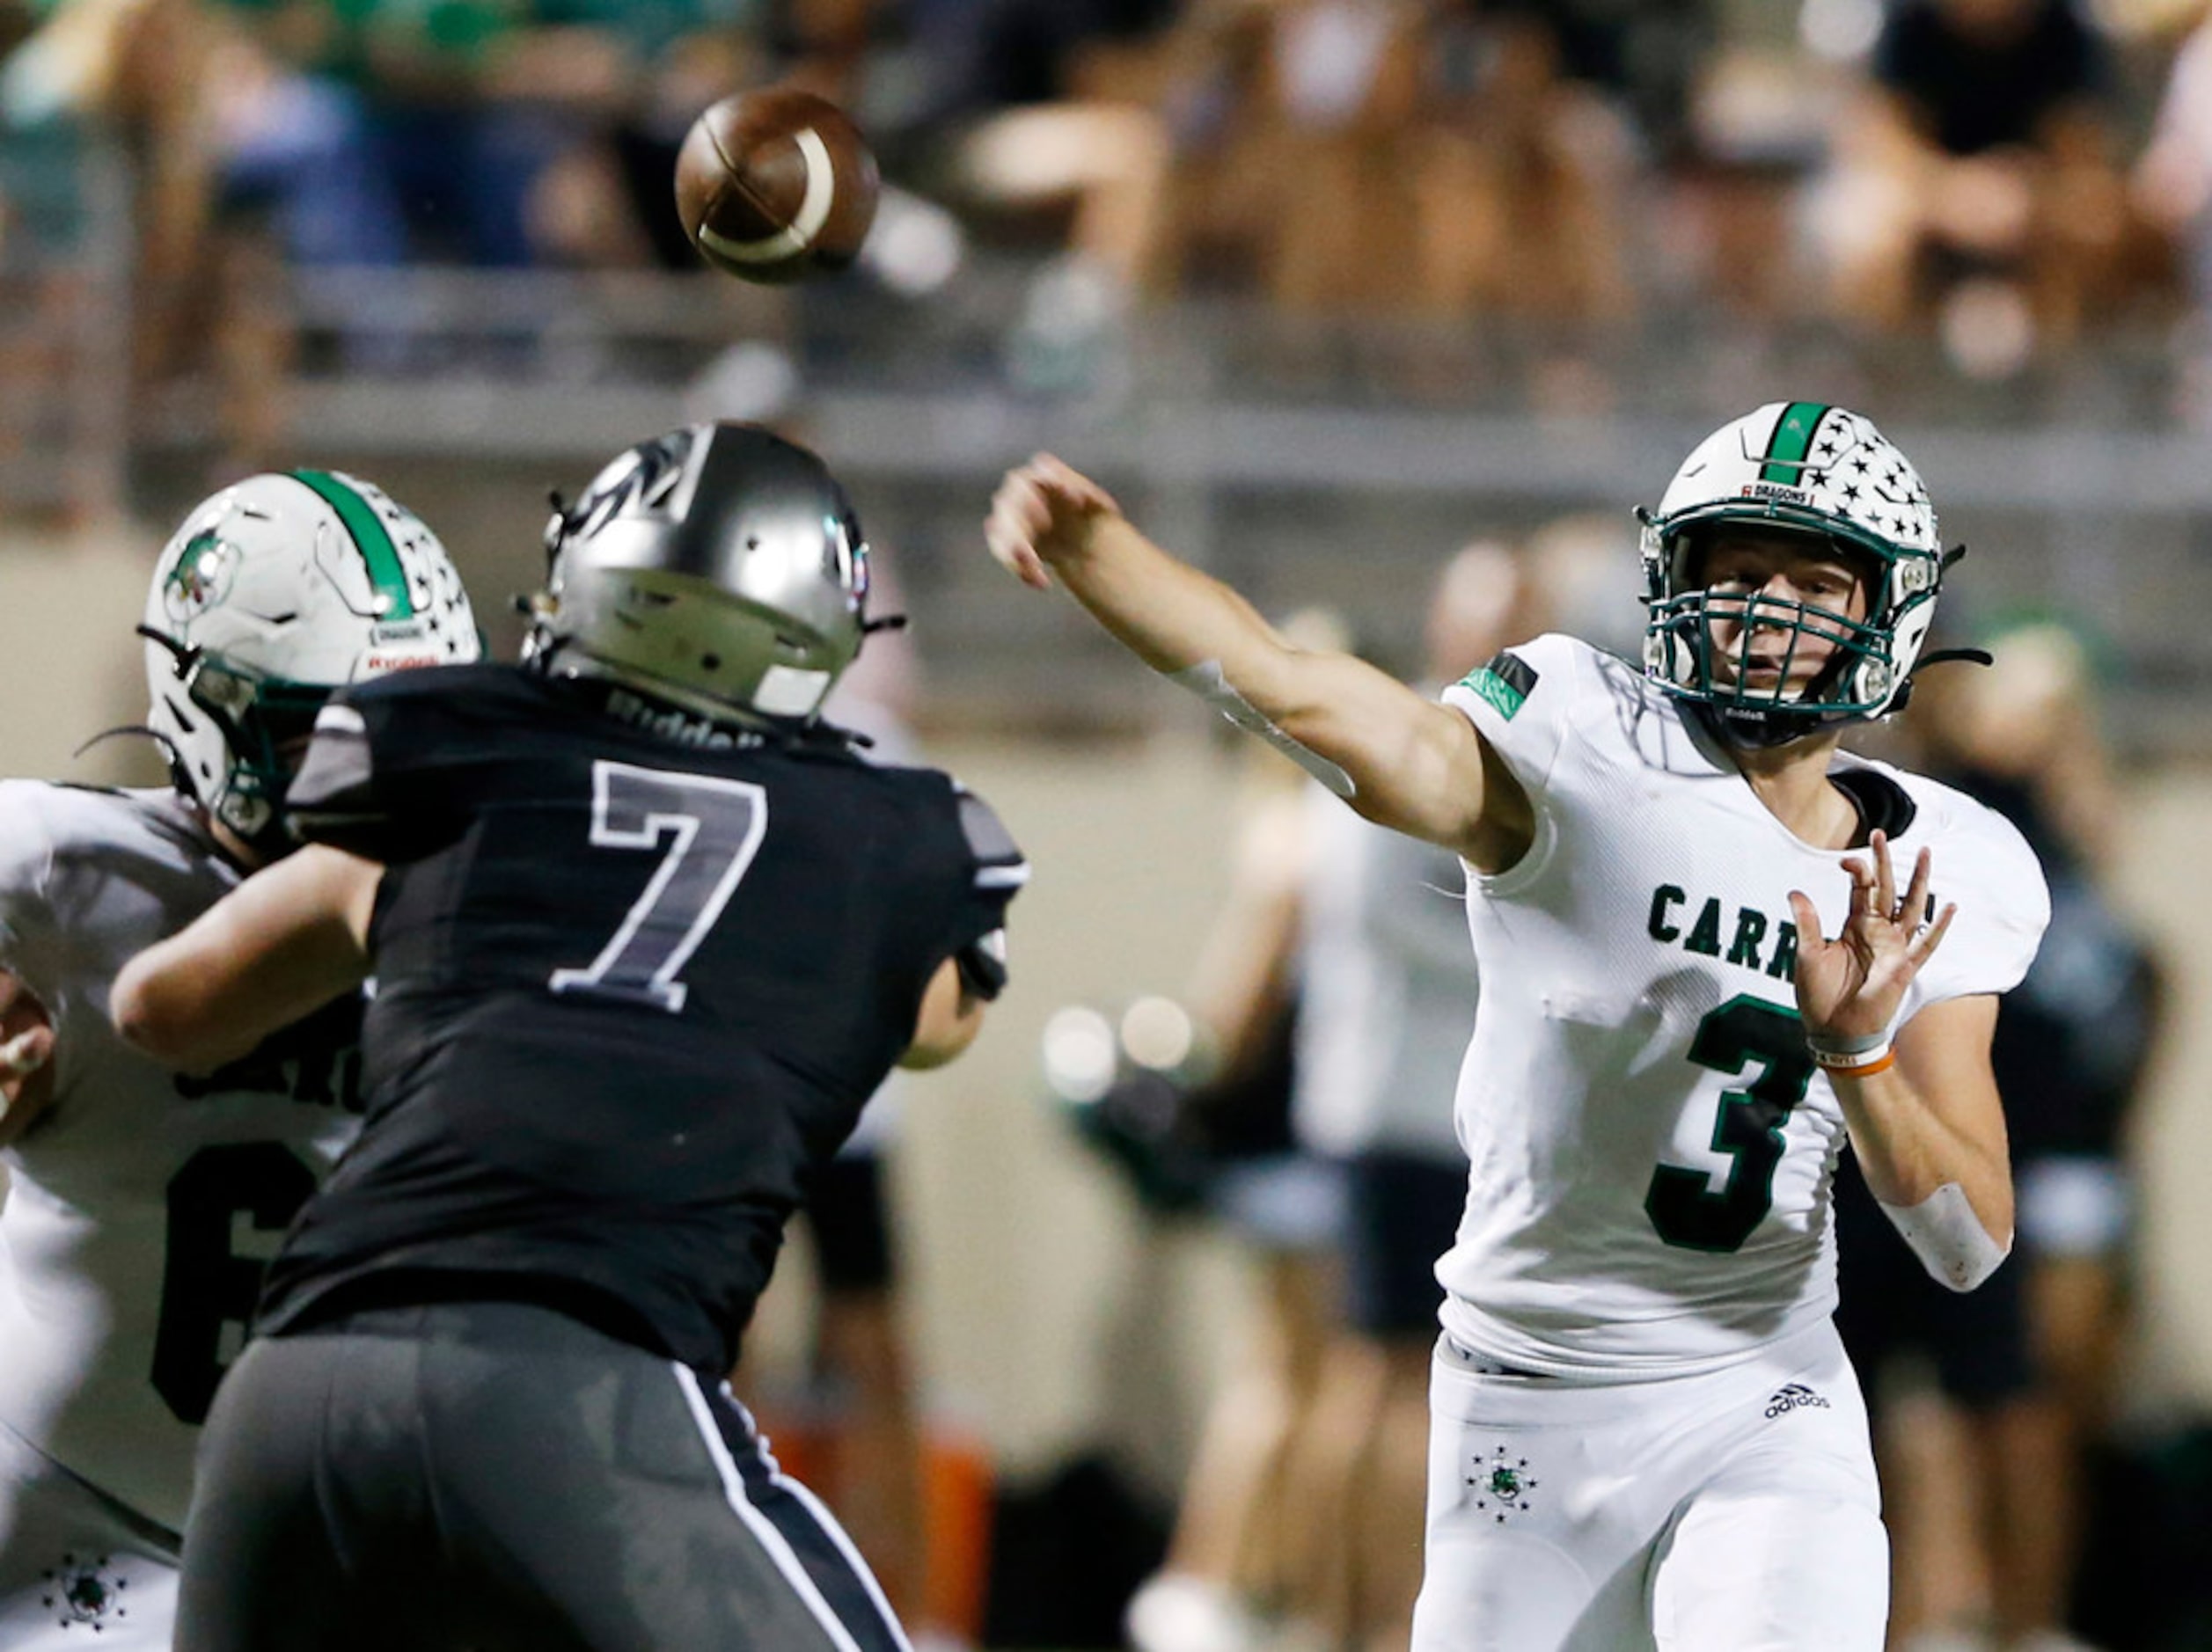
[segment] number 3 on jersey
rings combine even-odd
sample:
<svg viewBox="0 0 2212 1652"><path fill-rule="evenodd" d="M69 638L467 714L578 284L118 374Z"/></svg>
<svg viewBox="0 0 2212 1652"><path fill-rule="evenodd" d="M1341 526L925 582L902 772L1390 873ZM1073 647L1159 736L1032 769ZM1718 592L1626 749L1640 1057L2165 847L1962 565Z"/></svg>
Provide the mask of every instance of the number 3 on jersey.
<svg viewBox="0 0 2212 1652"><path fill-rule="evenodd" d="M668 840L661 863L613 935L589 967L556 969L547 983L553 991L650 1005L674 1013L684 1009L687 989L678 975L725 909L760 846L767 822L766 793L758 784L600 760L594 763L590 844L615 850L651 851Z"/></svg>
<svg viewBox="0 0 2212 1652"><path fill-rule="evenodd" d="M1706 1172L1661 1163L1653 1173L1645 1200L1645 1210L1660 1237L1670 1246L1727 1254L1738 1250L1771 1209L1774 1179L1785 1149L1784 1129L1791 1112L1804 1099L1814 1068L1798 1015L1762 1000L1744 995L1718 1007L1701 1020L1688 1052L1692 1063L1731 1076L1741 1074L1748 1062L1762 1069L1747 1088L1723 1092L1710 1144L1731 1159L1725 1184L1712 1191Z"/></svg>

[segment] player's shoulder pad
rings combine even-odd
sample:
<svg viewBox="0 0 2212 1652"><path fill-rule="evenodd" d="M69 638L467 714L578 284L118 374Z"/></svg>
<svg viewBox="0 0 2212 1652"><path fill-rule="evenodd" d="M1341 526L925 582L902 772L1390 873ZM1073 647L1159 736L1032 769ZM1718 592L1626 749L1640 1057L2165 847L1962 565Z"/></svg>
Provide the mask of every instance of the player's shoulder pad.
<svg viewBox="0 0 2212 1652"><path fill-rule="evenodd" d="M951 781L963 835L976 866L976 888L1013 889L1022 887L1029 876L1029 862L1012 836L989 804L956 779Z"/></svg>
<svg viewBox="0 0 2212 1652"><path fill-rule="evenodd" d="M1505 721L1514 720L1549 675L1555 683L1551 693L1577 669L1576 651L1585 646L1559 634L1548 634L1504 648L1461 679L1457 686L1490 705Z"/></svg>
<svg viewBox="0 0 2212 1652"><path fill-rule="evenodd" d="M42 780L0 779L0 888L19 888L26 872L42 874L67 858L99 857L118 849L142 849L151 841L187 840L194 848L204 845L204 834L189 830L177 806L177 794L167 788L138 790Z"/></svg>
<svg viewBox="0 0 2212 1652"><path fill-rule="evenodd" d="M1903 842L1926 844L1933 856L1933 899L1956 903L1958 915L1953 932L1928 963L1930 998L2008 990L2025 975L2049 921L2051 904L2047 884L2037 856L2016 825L1997 811L1944 782L1882 765L1916 804L1915 819Z"/></svg>
<svg viewBox="0 0 2212 1652"><path fill-rule="evenodd" d="M1592 702L1591 691L1600 681L1607 657L1582 640L1557 633L1549 633L1505 648L1443 691L1443 700L1466 716L1525 786L1542 790L1571 727Z"/></svg>
<svg viewBox="0 0 2212 1652"><path fill-rule="evenodd" d="M2039 858L2018 826L2000 812L1956 787L1936 779L1882 765L1886 772L1906 790L1921 810L1939 869L1948 863L1953 884L1966 878L2020 903L2024 916L2033 916L2039 929L2049 915L2047 882Z"/></svg>
<svg viewBox="0 0 2212 1652"><path fill-rule="evenodd" d="M47 782L21 779L0 780L0 902L40 889L52 872L57 841L67 830L59 815L68 806L54 796L57 788Z"/></svg>
<svg viewBox="0 0 2212 1652"><path fill-rule="evenodd" d="M489 696L519 704L527 699L531 676L512 665L490 661L461 664L430 666L389 672L342 687L333 696L331 703L354 705L362 709L442 705L465 693L472 698Z"/></svg>

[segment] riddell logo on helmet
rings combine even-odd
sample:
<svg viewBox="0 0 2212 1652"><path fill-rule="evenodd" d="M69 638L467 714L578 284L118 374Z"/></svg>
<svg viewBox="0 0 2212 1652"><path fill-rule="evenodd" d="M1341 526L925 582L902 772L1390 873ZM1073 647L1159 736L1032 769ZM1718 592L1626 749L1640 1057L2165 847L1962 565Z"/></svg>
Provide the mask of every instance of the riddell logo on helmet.
<svg viewBox="0 0 2212 1652"><path fill-rule="evenodd" d="M1745 485L1740 491L1740 496L1778 500L1784 502L1803 505L1811 503L1811 496L1807 490L1792 486L1769 482L1756 482Z"/></svg>
<svg viewBox="0 0 2212 1652"><path fill-rule="evenodd" d="M365 658L364 669L372 672L387 672L431 667L440 663L440 657L435 653L416 652L406 653L391 653L373 652Z"/></svg>

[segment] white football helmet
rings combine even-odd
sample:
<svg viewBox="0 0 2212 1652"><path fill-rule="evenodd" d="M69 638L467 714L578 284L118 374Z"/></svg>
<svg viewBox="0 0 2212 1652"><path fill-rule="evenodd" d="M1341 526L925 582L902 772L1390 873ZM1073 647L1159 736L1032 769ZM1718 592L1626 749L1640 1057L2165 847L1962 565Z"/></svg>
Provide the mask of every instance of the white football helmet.
<svg viewBox="0 0 2212 1652"><path fill-rule="evenodd" d="M814 453L754 425L726 421L690 426L634 446L612 461L573 506L559 507L547 527L548 583L531 605L533 622L523 656L557 674L607 676L710 717L754 715L810 720L875 624L866 618L869 550L845 491Z"/></svg>
<svg viewBox="0 0 2212 1652"><path fill-rule="evenodd" d="M142 625L150 704L147 726L169 746L179 783L216 817L266 855L288 847L277 808L319 708L334 689L397 669L478 660L481 640L465 590L442 544L420 519L373 486L341 473L304 470L253 476L209 498L187 516L158 558Z"/></svg>
<svg viewBox="0 0 2212 1652"><path fill-rule="evenodd" d="M1673 695L1713 708L1723 733L1740 745L1775 745L1835 725L1879 719L1901 708L1931 621L1945 557L1929 494L1912 464L1862 415L1818 402L1776 402L1732 421L1702 442L1674 476L1656 511L1639 511L1648 610L1644 651L1644 674ZM1699 555L1707 531L1724 522L1800 532L1822 539L1865 570L1869 596L1866 618L1857 623L1798 603L1757 596L1751 603L1758 626L1835 642L1832 662L1809 685L1764 688L1717 676Z"/></svg>

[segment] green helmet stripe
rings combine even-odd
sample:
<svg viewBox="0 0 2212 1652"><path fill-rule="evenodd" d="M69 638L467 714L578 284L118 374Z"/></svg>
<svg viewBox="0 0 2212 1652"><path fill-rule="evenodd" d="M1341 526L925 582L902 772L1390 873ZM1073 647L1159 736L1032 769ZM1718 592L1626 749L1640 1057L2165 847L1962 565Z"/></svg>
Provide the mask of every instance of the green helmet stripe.
<svg viewBox="0 0 2212 1652"><path fill-rule="evenodd" d="M325 500L336 512L363 558L372 588L389 598L388 606L379 617L386 621L410 618L414 613L405 571L397 548L378 514L359 491L340 478L326 471L302 469L290 473Z"/></svg>
<svg viewBox="0 0 2212 1652"><path fill-rule="evenodd" d="M1793 401L1784 409L1768 444L1761 480L1792 486L1799 485L1801 471L1818 426L1829 410L1829 405Z"/></svg>

